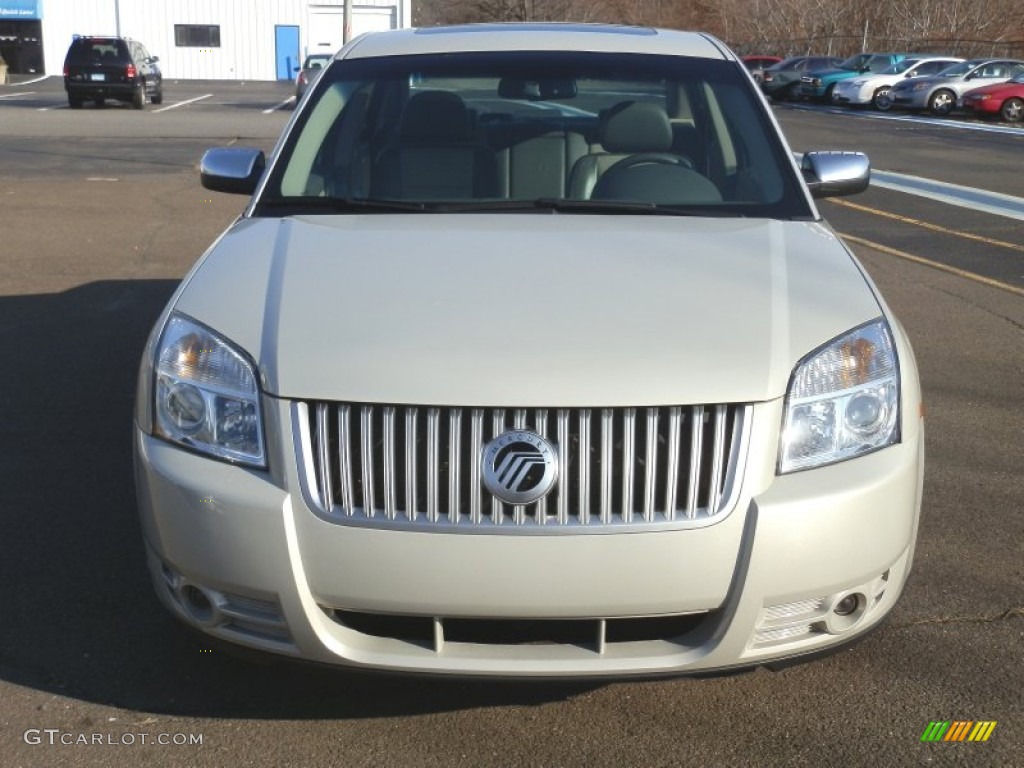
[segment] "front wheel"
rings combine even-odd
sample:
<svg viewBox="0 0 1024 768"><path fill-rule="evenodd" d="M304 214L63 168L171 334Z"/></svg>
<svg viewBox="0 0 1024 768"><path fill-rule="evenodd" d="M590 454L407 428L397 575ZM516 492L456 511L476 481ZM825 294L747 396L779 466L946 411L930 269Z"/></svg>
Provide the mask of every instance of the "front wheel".
<svg viewBox="0 0 1024 768"><path fill-rule="evenodd" d="M144 108L146 103L146 94L144 85L140 84L133 93L132 98L132 105L134 109L140 110Z"/></svg>
<svg viewBox="0 0 1024 768"><path fill-rule="evenodd" d="M941 116L949 115L953 110L956 104L956 96L952 91L945 89L941 89L933 94L929 100L929 109L934 115Z"/></svg>
<svg viewBox="0 0 1024 768"><path fill-rule="evenodd" d="M1000 114L1003 120L1010 122L1020 122L1024 116L1024 100L1014 97L1005 100L1000 110Z"/></svg>
<svg viewBox="0 0 1024 768"><path fill-rule="evenodd" d="M152 95L150 100L152 104L157 105L162 104L163 98L162 87L156 90Z"/></svg>
<svg viewBox="0 0 1024 768"><path fill-rule="evenodd" d="M890 111L892 107L892 103L890 95L890 86L883 86L875 91L872 100L872 104L875 109L879 111Z"/></svg>
<svg viewBox="0 0 1024 768"><path fill-rule="evenodd" d="M835 93L835 84L832 84L827 87L823 98L823 102L827 104L835 104L834 98L835 98L834 91Z"/></svg>

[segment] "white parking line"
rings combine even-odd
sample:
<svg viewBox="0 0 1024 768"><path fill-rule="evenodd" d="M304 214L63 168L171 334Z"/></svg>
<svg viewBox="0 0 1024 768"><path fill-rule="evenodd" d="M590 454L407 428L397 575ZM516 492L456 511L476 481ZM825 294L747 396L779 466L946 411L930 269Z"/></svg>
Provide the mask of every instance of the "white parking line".
<svg viewBox="0 0 1024 768"><path fill-rule="evenodd" d="M872 170L871 185L922 197L953 205L1008 218L1024 221L1024 199L1010 195L909 175L879 170Z"/></svg>
<svg viewBox="0 0 1024 768"><path fill-rule="evenodd" d="M43 76L30 80L19 83L19 85L28 85L38 83L43 81L51 77L57 77L54 75L43 75Z"/></svg>
<svg viewBox="0 0 1024 768"><path fill-rule="evenodd" d="M818 107L802 105L786 105L790 110L839 115L862 119L867 119L902 122L945 128L974 131L1024 137L1024 130L1008 126L966 122L954 119L886 113L850 110L838 107Z"/></svg>
<svg viewBox="0 0 1024 768"><path fill-rule="evenodd" d="M175 103L159 109L152 110L153 113L157 113L166 111L203 100L212 97L214 94L206 94L204 95L187 100Z"/></svg>
<svg viewBox="0 0 1024 768"><path fill-rule="evenodd" d="M294 103L294 97L292 96L275 106L268 109L262 111L263 114L270 114L287 106L290 104Z"/></svg>
<svg viewBox="0 0 1024 768"><path fill-rule="evenodd" d="M21 92L16 92L5 94L0 94L0 99L7 98L12 98L21 96L30 95L36 93L33 91L23 91Z"/></svg>

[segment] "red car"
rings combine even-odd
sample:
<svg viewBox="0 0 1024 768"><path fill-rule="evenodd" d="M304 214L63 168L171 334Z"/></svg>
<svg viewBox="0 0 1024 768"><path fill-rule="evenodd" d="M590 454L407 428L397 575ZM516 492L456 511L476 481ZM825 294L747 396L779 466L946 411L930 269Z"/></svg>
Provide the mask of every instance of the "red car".
<svg viewBox="0 0 1024 768"><path fill-rule="evenodd" d="M749 70L756 81L761 83L764 69L783 60L779 57L775 56L758 55L742 56L742 61L745 67Z"/></svg>
<svg viewBox="0 0 1024 768"><path fill-rule="evenodd" d="M988 85L966 92L962 98L962 107L980 116L993 116L998 115L1007 122L1020 122L1024 116L1024 73L1006 82Z"/></svg>

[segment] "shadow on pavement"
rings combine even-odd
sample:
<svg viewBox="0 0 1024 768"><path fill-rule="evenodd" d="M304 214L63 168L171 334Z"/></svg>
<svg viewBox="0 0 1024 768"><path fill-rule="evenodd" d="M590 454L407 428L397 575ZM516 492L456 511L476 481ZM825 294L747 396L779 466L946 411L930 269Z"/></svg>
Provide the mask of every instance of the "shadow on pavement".
<svg viewBox="0 0 1024 768"><path fill-rule="evenodd" d="M148 580L135 505L130 437L137 363L149 329L178 283L172 280L97 281L59 294L0 297L0 354L9 364L0 396L3 415L0 478L4 501L0 509L0 605L0 677L15 684L88 701L156 713L211 717L298 718L383 717L511 704L533 705L565 699L600 686L592 683L541 683L519 684L366 675L287 663L258 665L229 656L176 622L158 603Z"/></svg>

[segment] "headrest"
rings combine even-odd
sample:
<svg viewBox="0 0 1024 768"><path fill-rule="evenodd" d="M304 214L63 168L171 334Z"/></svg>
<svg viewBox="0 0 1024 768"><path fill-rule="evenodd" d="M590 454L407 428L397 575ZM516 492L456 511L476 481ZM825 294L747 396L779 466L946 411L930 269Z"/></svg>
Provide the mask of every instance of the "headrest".
<svg viewBox="0 0 1024 768"><path fill-rule="evenodd" d="M471 138L467 110L463 101L457 94L445 91L425 91L412 97L407 104L402 117L401 138L405 141L443 143L465 141Z"/></svg>
<svg viewBox="0 0 1024 768"><path fill-rule="evenodd" d="M622 153L665 152L671 148L673 139L671 124L665 111L654 104L646 102L624 102L612 108L603 118L601 144L606 152Z"/></svg>

